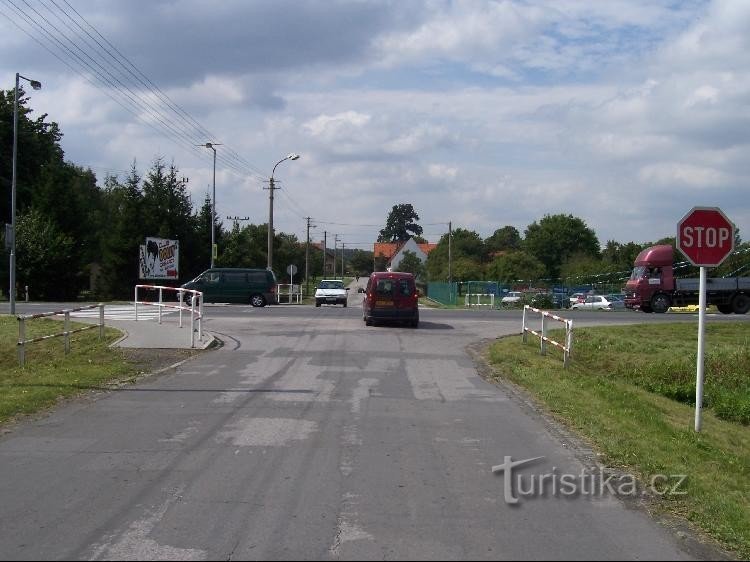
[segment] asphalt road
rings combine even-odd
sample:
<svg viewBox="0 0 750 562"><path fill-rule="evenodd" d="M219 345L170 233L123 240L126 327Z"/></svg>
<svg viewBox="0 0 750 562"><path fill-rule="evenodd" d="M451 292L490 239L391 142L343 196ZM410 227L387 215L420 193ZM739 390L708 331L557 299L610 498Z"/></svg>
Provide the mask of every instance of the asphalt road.
<svg viewBox="0 0 750 562"><path fill-rule="evenodd" d="M587 468L580 451L510 393L481 379L465 347L473 342L520 331L520 312L422 310L420 329L393 326L365 327L353 293L350 307L207 307L206 329L218 334L225 344L186 363L175 370L123 388L62 405L50 414L15 425L0 441L0 558L23 560L79 559L164 560L243 559L690 559L698 555L677 534L653 521L644 511L609 494L529 495L510 505L503 475L491 470L507 461L544 457L513 472L529 479L536 474L579 475ZM677 318L630 313L576 314L580 323L663 321ZM715 321L746 319L716 316Z"/></svg>

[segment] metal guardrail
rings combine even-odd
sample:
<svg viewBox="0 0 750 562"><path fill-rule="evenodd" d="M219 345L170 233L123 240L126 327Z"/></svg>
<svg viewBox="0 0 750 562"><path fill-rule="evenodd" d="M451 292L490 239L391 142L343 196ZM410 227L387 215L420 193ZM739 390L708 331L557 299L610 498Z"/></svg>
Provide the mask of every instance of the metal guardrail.
<svg viewBox="0 0 750 562"><path fill-rule="evenodd" d="M466 293L464 306L468 307L477 306L488 306L494 309L495 295L492 293ZM490 301L489 303L481 302L482 297L489 297ZM476 302L470 303L471 297L476 297Z"/></svg>
<svg viewBox="0 0 750 562"><path fill-rule="evenodd" d="M297 284L278 284L278 304L292 304L293 300L298 304L300 304L302 300L302 286ZM282 297L288 297L286 302L282 302ZM282 292L282 288L289 288L286 292Z"/></svg>
<svg viewBox="0 0 750 562"><path fill-rule="evenodd" d="M525 305L523 311L522 335L523 343L527 343L527 334L530 333L540 338L540 355L546 355L546 344L549 343L563 350L564 358L564 367L567 367L572 350L573 336L573 321L550 313L546 311L535 308ZM566 332L565 343L563 344L550 339L547 335L547 317L565 324ZM527 311L532 311L541 314L542 324L540 333L527 327Z"/></svg>
<svg viewBox="0 0 750 562"><path fill-rule="evenodd" d="M82 307L51 312L16 316L19 323L19 333L17 345L17 353L20 367L25 367L25 348L26 344L44 340L56 337L64 337L64 346L66 355L70 353L70 335L79 332L99 327L99 339L103 339L104 325L104 303L99 303ZM64 315L64 328L63 332L27 339L26 338L26 320L55 316ZM74 330L70 330L70 313L85 310L91 309L99 307L99 324L82 327Z"/></svg>
<svg viewBox="0 0 750 562"><path fill-rule="evenodd" d="M190 311L191 318L190 329L190 342L191 348L195 348L195 342L196 322L197 324L198 339L202 340L203 295L200 291L175 287L148 285L136 285L134 302L135 310L135 320L138 321L138 309L139 305L158 307L158 323L162 324L162 308L170 308L179 310L179 327L183 328L182 319L183 311ZM150 291L158 291L158 301L139 300L139 289ZM174 301L163 301L164 291L177 293ZM185 300L185 295L190 295L190 306L188 307L183 304Z"/></svg>

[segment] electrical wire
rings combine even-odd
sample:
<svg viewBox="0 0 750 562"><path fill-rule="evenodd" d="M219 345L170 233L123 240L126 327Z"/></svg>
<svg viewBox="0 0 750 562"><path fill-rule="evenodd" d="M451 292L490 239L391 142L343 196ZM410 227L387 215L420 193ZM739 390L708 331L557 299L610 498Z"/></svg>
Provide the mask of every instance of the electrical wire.
<svg viewBox="0 0 750 562"><path fill-rule="evenodd" d="M9 12L0 12L9 21L75 73L81 76L90 84L104 93L119 105L153 130L204 160L209 160L212 156L200 150L208 139L212 140L217 138L186 111L175 103L78 12L65 0L61 0L78 17L75 17L55 0L40 0L38 8L31 5L25 0L4 0ZM264 180L266 175L241 156L232 148L224 144L224 148L217 152L216 159L224 166L241 175L248 175L256 179ZM24 22L27 28L18 22ZM56 25L53 19L61 24Z"/></svg>

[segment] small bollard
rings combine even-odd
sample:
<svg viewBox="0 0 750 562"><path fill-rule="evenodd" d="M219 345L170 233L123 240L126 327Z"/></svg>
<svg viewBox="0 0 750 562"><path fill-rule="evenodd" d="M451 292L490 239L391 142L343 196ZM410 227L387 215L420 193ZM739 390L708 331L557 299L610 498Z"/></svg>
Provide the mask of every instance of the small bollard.
<svg viewBox="0 0 750 562"><path fill-rule="evenodd" d="M29 288L27 284L25 287L25 301L28 302L29 302Z"/></svg>

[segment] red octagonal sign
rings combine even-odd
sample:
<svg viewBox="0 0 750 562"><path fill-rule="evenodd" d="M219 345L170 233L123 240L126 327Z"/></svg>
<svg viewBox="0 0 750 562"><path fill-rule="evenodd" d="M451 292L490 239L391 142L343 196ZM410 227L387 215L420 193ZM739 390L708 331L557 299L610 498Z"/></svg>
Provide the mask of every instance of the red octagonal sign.
<svg viewBox="0 0 750 562"><path fill-rule="evenodd" d="M677 247L692 264L697 266L714 267L722 263L734 250L735 226L719 208L695 207L678 222Z"/></svg>

